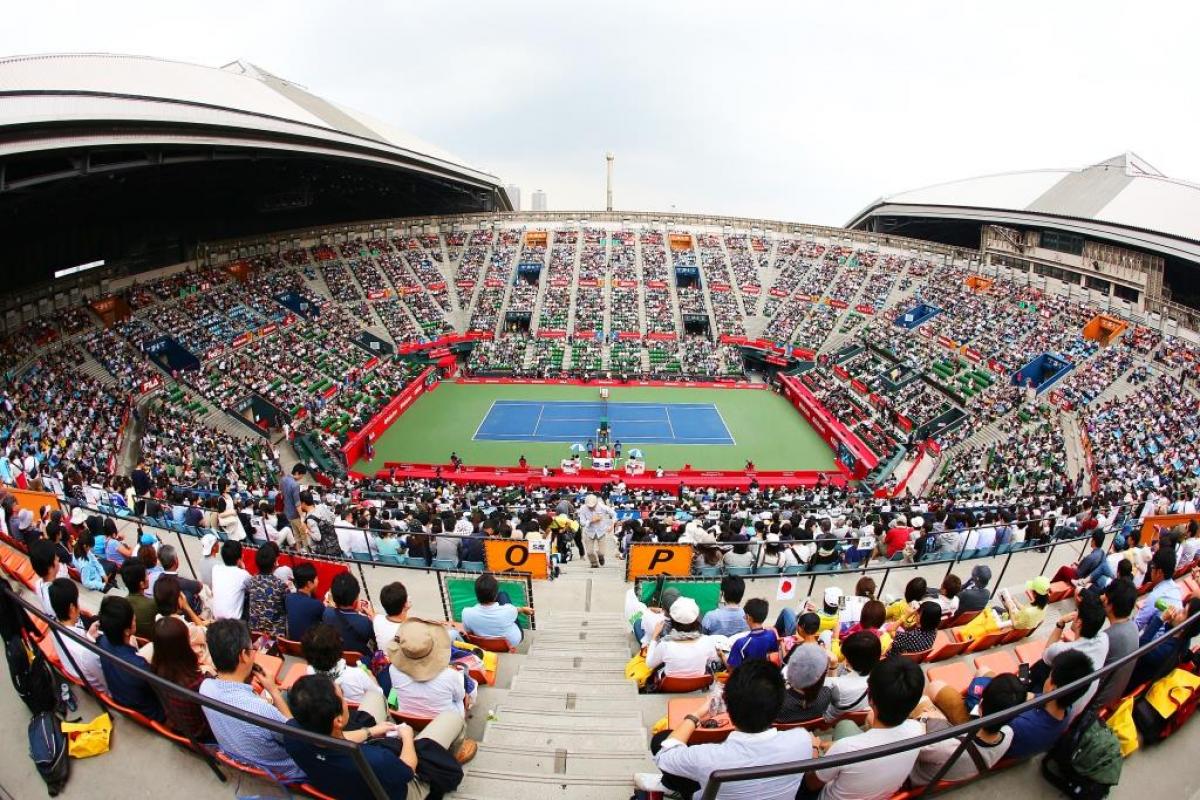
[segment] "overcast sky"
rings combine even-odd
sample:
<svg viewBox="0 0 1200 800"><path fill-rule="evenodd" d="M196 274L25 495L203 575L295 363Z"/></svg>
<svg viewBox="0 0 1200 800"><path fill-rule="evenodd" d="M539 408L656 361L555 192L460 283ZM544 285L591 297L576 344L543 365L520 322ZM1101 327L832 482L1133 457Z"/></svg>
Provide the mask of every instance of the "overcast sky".
<svg viewBox="0 0 1200 800"><path fill-rule="evenodd" d="M153 55L217 66L240 57L329 99L389 121L522 188L525 208L534 189L545 189L552 209L604 208L604 151L615 151L617 209L696 211L841 225L877 196L957 178L1018 169L1083 166L1131 149L1170 176L1200 181L1196 93L1198 8L1191 3L1027 2L646 2L325 2L42 2L7 3L0 38L1 53L100 51Z"/></svg>

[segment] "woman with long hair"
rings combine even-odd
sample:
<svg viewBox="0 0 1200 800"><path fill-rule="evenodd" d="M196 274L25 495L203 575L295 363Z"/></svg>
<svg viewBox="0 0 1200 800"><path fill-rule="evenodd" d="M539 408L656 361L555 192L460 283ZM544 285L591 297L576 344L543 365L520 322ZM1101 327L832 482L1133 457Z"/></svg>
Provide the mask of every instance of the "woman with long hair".
<svg viewBox="0 0 1200 800"><path fill-rule="evenodd" d="M154 650L151 661L151 669L156 675L186 689L197 691L201 682L208 676L200 669L199 662L191 644L188 626L179 618L174 616L165 616L155 622L153 632ZM215 739L201 708L197 703L173 693L164 693L164 708L167 725L176 732L197 742L211 742Z"/></svg>

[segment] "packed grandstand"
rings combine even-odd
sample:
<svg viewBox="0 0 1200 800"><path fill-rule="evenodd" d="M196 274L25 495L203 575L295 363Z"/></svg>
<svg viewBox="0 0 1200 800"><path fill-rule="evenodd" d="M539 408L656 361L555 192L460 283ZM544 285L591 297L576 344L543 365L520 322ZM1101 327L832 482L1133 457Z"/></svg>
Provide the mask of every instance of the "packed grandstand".
<svg viewBox="0 0 1200 800"><path fill-rule="evenodd" d="M1 621L14 683L33 716L34 757L51 790L80 791L66 776L62 718L86 724L69 742L71 755L153 753L196 796L282 792L318 797L601 798L907 798L997 780L1031 795L1038 768L1064 793L1097 798L1118 782L1124 761L1179 729L1200 701L1190 647L1200 621L1197 332L1088 283L955 247L868 232L674 214L514 213L491 208L487 187L433 216L349 221L205 242L183 263L116 276L10 312L0 345ZM319 127L327 143L368 135L370 122L326 113L346 129L333 133L307 116L320 103L288 89L290 124ZM408 164L395 136L371 144Z"/></svg>

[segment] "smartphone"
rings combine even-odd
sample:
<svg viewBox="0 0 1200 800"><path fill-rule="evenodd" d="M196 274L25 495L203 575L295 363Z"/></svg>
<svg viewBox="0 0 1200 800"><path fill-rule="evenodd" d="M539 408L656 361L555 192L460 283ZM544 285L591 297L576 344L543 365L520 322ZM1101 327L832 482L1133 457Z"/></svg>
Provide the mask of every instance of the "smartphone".
<svg viewBox="0 0 1200 800"><path fill-rule="evenodd" d="M1018 676L1021 682L1027 685L1030 680L1030 666L1026 663L1020 663L1018 671Z"/></svg>
<svg viewBox="0 0 1200 800"><path fill-rule="evenodd" d="M838 606L839 610L844 610L846 607L846 601L847 599L845 595L841 595L838 600Z"/></svg>

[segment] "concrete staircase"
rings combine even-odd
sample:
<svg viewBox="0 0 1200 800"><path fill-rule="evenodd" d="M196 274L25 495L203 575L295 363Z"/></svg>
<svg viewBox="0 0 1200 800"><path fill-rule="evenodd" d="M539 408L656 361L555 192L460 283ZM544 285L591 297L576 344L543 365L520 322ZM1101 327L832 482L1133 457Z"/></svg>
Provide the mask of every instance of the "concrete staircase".
<svg viewBox="0 0 1200 800"><path fill-rule="evenodd" d="M504 695L490 707L476 758L466 766L466 777L453 797L472 800L512 797L528 800L626 800L632 793L632 774L655 769L648 751L648 734L635 685L624 678L624 666L632 651L632 637L620 611L588 611L593 598L618 599L624 592L623 563L611 557L605 567L590 570L585 560L577 560L566 566L562 577L541 591L554 591L556 602L539 601L538 629L530 634L527 654L500 657L504 659L521 659L508 691L493 689L481 693L480 704L488 703L493 695Z"/></svg>

